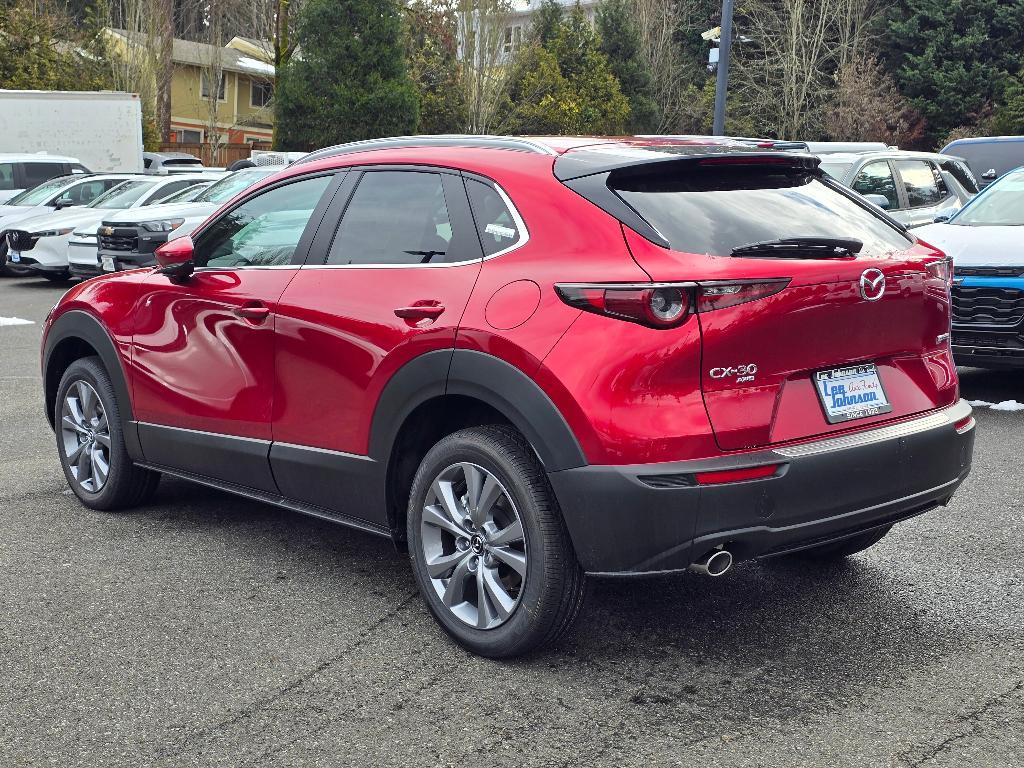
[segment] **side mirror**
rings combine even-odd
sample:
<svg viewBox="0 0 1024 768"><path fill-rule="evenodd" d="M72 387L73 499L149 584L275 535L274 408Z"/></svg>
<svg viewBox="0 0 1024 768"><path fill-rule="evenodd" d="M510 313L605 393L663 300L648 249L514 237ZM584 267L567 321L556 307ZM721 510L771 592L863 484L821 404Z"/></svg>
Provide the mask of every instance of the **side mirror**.
<svg viewBox="0 0 1024 768"><path fill-rule="evenodd" d="M73 200L67 197L62 197L55 201L54 206L57 210L61 210L66 208L71 207L75 204Z"/></svg>
<svg viewBox="0 0 1024 768"><path fill-rule="evenodd" d="M991 181L997 178L997 174L995 169L991 168L982 174L982 179L989 181Z"/></svg>
<svg viewBox="0 0 1024 768"><path fill-rule="evenodd" d="M889 199L885 195L877 194L868 194L864 196L866 200L887 211L890 207Z"/></svg>
<svg viewBox="0 0 1024 768"><path fill-rule="evenodd" d="M174 281L184 281L194 272L193 258L194 254L194 245L190 237L184 236L167 242L157 248L155 255L158 266L157 272L169 277Z"/></svg>
<svg viewBox="0 0 1024 768"><path fill-rule="evenodd" d="M944 223L949 221L956 212L956 211L938 214L934 218L932 223Z"/></svg>

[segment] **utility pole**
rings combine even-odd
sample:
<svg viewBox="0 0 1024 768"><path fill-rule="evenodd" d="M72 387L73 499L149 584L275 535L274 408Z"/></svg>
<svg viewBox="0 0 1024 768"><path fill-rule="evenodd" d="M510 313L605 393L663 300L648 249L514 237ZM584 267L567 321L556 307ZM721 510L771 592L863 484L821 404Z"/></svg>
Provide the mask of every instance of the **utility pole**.
<svg viewBox="0 0 1024 768"><path fill-rule="evenodd" d="M721 29L717 70L715 103L713 127L713 135L720 136L725 136L725 114L728 83L728 72L732 40L733 0L723 0Z"/></svg>

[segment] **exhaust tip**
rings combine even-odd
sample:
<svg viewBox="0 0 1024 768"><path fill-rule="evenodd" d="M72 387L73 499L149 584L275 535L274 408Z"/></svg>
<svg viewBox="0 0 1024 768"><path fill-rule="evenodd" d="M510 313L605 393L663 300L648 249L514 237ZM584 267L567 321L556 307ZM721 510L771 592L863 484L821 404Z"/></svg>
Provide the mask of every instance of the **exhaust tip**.
<svg viewBox="0 0 1024 768"><path fill-rule="evenodd" d="M692 565L688 568L692 571L713 577L717 577L723 575L732 567L733 561L733 555L727 550L713 550Z"/></svg>

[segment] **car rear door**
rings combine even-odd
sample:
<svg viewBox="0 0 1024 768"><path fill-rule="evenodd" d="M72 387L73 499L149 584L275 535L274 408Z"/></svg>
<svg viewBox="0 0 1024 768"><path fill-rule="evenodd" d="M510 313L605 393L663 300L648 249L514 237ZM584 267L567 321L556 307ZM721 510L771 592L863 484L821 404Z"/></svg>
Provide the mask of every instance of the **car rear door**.
<svg viewBox="0 0 1024 768"><path fill-rule="evenodd" d="M360 517L381 526L386 522L383 500L367 498L383 484L367 482L367 478L384 469L368 458L370 424L381 391L398 369L416 357L439 352L438 365L447 366L459 323L481 267L482 254L460 173L427 167L378 166L351 171L316 236L308 261L289 284L278 305L272 467L281 490L288 497L315 506Z"/></svg>
<svg viewBox="0 0 1024 768"><path fill-rule="evenodd" d="M287 180L252 194L206 224L195 238L194 274L180 281L154 271L146 281L145 296L137 313L132 356L134 404L142 447L148 462L268 492L277 491L268 464L274 384L274 332L279 298L296 273L339 180L331 172Z"/></svg>
<svg viewBox="0 0 1024 768"><path fill-rule="evenodd" d="M909 227L914 227L932 223L937 215L943 212L951 214L960 207L958 200L949 190L936 165L925 159L896 159L891 162L898 178L902 194L905 200L905 210L900 220Z"/></svg>

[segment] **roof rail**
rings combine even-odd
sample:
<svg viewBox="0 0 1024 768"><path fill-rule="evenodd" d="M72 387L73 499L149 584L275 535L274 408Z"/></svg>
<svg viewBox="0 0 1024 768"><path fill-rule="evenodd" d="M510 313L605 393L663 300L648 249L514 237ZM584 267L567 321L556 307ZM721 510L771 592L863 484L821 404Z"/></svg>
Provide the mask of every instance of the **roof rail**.
<svg viewBox="0 0 1024 768"><path fill-rule="evenodd" d="M469 147L501 149L547 155L556 155L556 152L543 144L524 138L502 136L449 134L447 135L429 135L380 138L346 143L316 150L295 161L293 165L302 164L335 156L382 149L413 147Z"/></svg>

